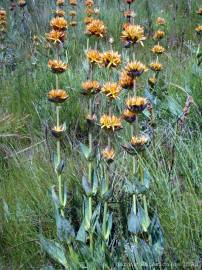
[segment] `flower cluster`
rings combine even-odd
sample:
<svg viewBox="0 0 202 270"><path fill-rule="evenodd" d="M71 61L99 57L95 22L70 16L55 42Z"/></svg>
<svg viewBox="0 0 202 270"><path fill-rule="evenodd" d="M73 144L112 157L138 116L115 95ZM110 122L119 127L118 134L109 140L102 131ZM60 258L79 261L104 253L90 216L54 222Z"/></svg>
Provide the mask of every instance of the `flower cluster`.
<svg viewBox="0 0 202 270"><path fill-rule="evenodd" d="M7 29L7 14L5 10L4 9L0 9L0 34L2 34L2 38L3 38L5 33L6 33Z"/></svg>

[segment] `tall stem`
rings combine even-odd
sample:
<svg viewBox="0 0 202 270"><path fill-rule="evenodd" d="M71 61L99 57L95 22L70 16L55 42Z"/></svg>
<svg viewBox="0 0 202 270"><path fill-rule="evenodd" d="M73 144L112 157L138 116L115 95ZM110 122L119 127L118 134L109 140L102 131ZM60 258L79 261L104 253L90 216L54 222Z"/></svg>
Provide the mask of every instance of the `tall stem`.
<svg viewBox="0 0 202 270"><path fill-rule="evenodd" d="M103 221L102 230L103 232L103 236L105 237L106 232L107 228L107 218L108 202L106 201L105 200L104 205ZM105 192L107 192L109 188L109 170L107 170L107 165L104 167L106 183L106 188ZM105 246L105 241L103 241L102 245L103 251ZM104 238L105 239L103 240L108 240L106 239Z"/></svg>

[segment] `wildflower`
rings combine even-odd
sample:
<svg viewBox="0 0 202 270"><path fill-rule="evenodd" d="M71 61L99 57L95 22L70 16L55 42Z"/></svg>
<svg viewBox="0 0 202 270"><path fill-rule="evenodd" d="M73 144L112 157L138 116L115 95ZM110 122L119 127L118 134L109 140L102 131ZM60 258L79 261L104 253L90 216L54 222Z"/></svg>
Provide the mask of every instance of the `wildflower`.
<svg viewBox="0 0 202 270"><path fill-rule="evenodd" d="M154 34L153 38L159 40L160 40L165 36L165 32L161 30L157 30Z"/></svg>
<svg viewBox="0 0 202 270"><path fill-rule="evenodd" d="M165 52L165 48L162 46L158 44L159 45L155 45L151 50L154 54L161 54Z"/></svg>
<svg viewBox="0 0 202 270"><path fill-rule="evenodd" d="M0 9L0 20L6 20L7 14L5 10L4 9Z"/></svg>
<svg viewBox="0 0 202 270"><path fill-rule="evenodd" d="M57 139L61 139L62 135L63 136L65 129L64 125L60 125L62 126L54 126L51 131L53 137L55 137Z"/></svg>
<svg viewBox="0 0 202 270"><path fill-rule="evenodd" d="M76 6L77 4L77 0L69 0L69 4L73 6Z"/></svg>
<svg viewBox="0 0 202 270"><path fill-rule="evenodd" d="M50 23L50 26L53 27L54 30L63 31L65 31L67 29L68 25L66 20L62 17L55 17L57 18L53 18Z"/></svg>
<svg viewBox="0 0 202 270"><path fill-rule="evenodd" d="M99 64L101 61L101 55L99 51L95 50L88 50L86 54L87 58L89 61L90 62L93 64L94 63Z"/></svg>
<svg viewBox="0 0 202 270"><path fill-rule="evenodd" d="M156 72L157 72L161 71L163 67L162 64L161 64L158 62L153 62L149 65L151 69L152 70Z"/></svg>
<svg viewBox="0 0 202 270"><path fill-rule="evenodd" d="M65 11L61 9L58 9L54 11L55 15L55 17L64 17L65 15Z"/></svg>
<svg viewBox="0 0 202 270"><path fill-rule="evenodd" d="M85 81L87 82L83 82L82 85L82 94L87 95L97 94L99 91L100 93L101 87L98 81Z"/></svg>
<svg viewBox="0 0 202 270"><path fill-rule="evenodd" d="M143 150L146 145L148 144L149 138L147 136L143 135L141 136L133 136L131 140L131 145L135 148L137 149L135 150Z"/></svg>
<svg viewBox="0 0 202 270"><path fill-rule="evenodd" d="M161 25L165 25L166 23L165 19L161 17L158 17L156 20L156 24Z"/></svg>
<svg viewBox="0 0 202 270"><path fill-rule="evenodd" d="M129 111L131 110L125 109L127 110L124 110L123 114L122 112L122 117L125 121L129 123L133 123L136 119L136 113Z"/></svg>
<svg viewBox="0 0 202 270"><path fill-rule="evenodd" d="M94 5L94 1L92 0L86 0L85 2L85 6L90 7L92 7Z"/></svg>
<svg viewBox="0 0 202 270"><path fill-rule="evenodd" d="M76 11L73 11L73 10L69 12L69 16L74 17L77 15Z"/></svg>
<svg viewBox="0 0 202 270"><path fill-rule="evenodd" d="M21 8L25 7L26 5L26 1L22 0L19 0L18 2L18 6Z"/></svg>
<svg viewBox="0 0 202 270"><path fill-rule="evenodd" d="M106 130L109 131L113 131L113 132L121 129L122 128L121 123L121 119L113 115L112 116L106 115L102 115L104 116L101 116L100 120L101 128Z"/></svg>
<svg viewBox="0 0 202 270"><path fill-rule="evenodd" d="M59 60L49 60L48 62L48 66L52 71L54 73L62 73L66 71L68 67L68 65Z"/></svg>
<svg viewBox="0 0 202 270"><path fill-rule="evenodd" d="M56 3L57 6L63 6L64 4L64 0L57 0Z"/></svg>
<svg viewBox="0 0 202 270"><path fill-rule="evenodd" d="M119 86L117 83L113 83L107 82L109 83L104 84L101 91L108 97L111 99L117 99L118 96L121 90L120 84Z"/></svg>
<svg viewBox="0 0 202 270"><path fill-rule="evenodd" d="M90 8L87 8L85 12L87 16L92 16L94 14L94 10Z"/></svg>
<svg viewBox="0 0 202 270"><path fill-rule="evenodd" d="M201 34L202 32L202 25L200 25L196 27L195 30L197 34Z"/></svg>
<svg viewBox="0 0 202 270"><path fill-rule="evenodd" d="M102 54L101 55L101 61L104 66L108 68L113 67L118 67L118 66L121 62L121 56L117 53L119 52L108 51Z"/></svg>
<svg viewBox="0 0 202 270"><path fill-rule="evenodd" d="M157 82L157 81L156 77L150 77L148 80L149 85L153 88Z"/></svg>
<svg viewBox="0 0 202 270"><path fill-rule="evenodd" d="M132 89L134 85L134 79L130 76L128 75L127 71L123 71L120 76L119 83L120 84L122 88L127 89Z"/></svg>
<svg viewBox="0 0 202 270"><path fill-rule="evenodd" d="M202 7L200 7L196 13L202 16Z"/></svg>
<svg viewBox="0 0 202 270"><path fill-rule="evenodd" d="M48 94L48 100L51 102L57 103L61 103L65 102L68 97L69 97L67 92L65 90L59 89L55 89L51 90Z"/></svg>
<svg viewBox="0 0 202 270"><path fill-rule="evenodd" d="M137 112L135 113L141 112L146 108L147 104L147 99L143 97L134 96L136 97L131 97L126 100L126 103L127 109L131 111L132 112Z"/></svg>
<svg viewBox="0 0 202 270"><path fill-rule="evenodd" d="M94 35L98 37L99 37L103 38L106 33L106 28L102 20L96 19L98 20L91 20L93 21L88 24L87 23L86 33L90 35Z"/></svg>
<svg viewBox="0 0 202 270"><path fill-rule="evenodd" d="M109 163L113 162L115 157L115 153L114 149L107 146L102 152L103 153L101 153L104 160L106 160L107 163Z"/></svg>
<svg viewBox="0 0 202 270"><path fill-rule="evenodd" d="M51 42L56 43L60 43L64 42L65 38L65 33L62 31L53 30L51 31L50 32L46 34L46 39Z"/></svg>
<svg viewBox="0 0 202 270"><path fill-rule="evenodd" d="M146 70L147 72L147 70L146 66L139 61L133 61L135 62L128 63L125 69L128 75L129 76L133 78L141 76Z"/></svg>
<svg viewBox="0 0 202 270"><path fill-rule="evenodd" d="M85 17L84 22L86 25L91 23L94 19L93 18L88 16L89 17Z"/></svg>
<svg viewBox="0 0 202 270"><path fill-rule="evenodd" d="M128 25L124 27L124 31L122 32L121 39L125 42L127 43L128 41L130 44L141 43L139 44L143 45L143 43L142 41L146 39L144 35L144 28L138 25L134 25L128 24Z"/></svg>
<svg viewBox="0 0 202 270"><path fill-rule="evenodd" d="M72 21L68 24L73 27L77 26L77 21Z"/></svg>

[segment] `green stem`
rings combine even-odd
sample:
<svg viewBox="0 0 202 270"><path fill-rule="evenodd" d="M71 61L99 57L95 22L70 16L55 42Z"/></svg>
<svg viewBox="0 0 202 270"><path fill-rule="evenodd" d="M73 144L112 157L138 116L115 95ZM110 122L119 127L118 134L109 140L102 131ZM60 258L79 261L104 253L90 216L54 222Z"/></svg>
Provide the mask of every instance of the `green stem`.
<svg viewBox="0 0 202 270"><path fill-rule="evenodd" d="M107 241L109 239L105 239L106 229L107 231L107 218L108 202L106 201L105 200L104 205L103 221L102 228L104 240L102 244L102 247L104 251L105 244L105 240ZM107 164L104 168L105 172L106 183L106 187L105 191L106 193L109 189L109 170L107 170Z"/></svg>

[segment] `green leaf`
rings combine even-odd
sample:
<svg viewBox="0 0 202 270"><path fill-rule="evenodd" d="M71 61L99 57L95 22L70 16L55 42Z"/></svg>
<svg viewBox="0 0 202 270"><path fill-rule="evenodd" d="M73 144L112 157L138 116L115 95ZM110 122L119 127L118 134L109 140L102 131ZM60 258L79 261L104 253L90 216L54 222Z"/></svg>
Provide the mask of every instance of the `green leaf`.
<svg viewBox="0 0 202 270"><path fill-rule="evenodd" d="M99 220L101 206L100 203L99 203L93 212L91 222L91 232L94 232L95 228L97 224L98 218Z"/></svg>
<svg viewBox="0 0 202 270"><path fill-rule="evenodd" d="M98 179L96 171L94 169L93 176L93 181L92 194L95 195L96 195L98 188Z"/></svg>
<svg viewBox="0 0 202 270"><path fill-rule="evenodd" d="M144 169L144 185L147 189L148 190L150 186L151 178L149 171L146 169Z"/></svg>
<svg viewBox="0 0 202 270"><path fill-rule="evenodd" d="M92 154L92 153L89 147L81 143L80 144L81 150L87 160L89 160L91 158Z"/></svg>
<svg viewBox="0 0 202 270"><path fill-rule="evenodd" d="M169 96L167 98L167 104L169 109L171 113L178 117L180 116L182 112L182 108L181 106L173 97Z"/></svg>
<svg viewBox="0 0 202 270"><path fill-rule="evenodd" d="M136 216L133 210L133 208L131 208L131 210L130 214L128 218L128 228L129 232L136 234L138 234L141 230L141 224L139 219L137 215Z"/></svg>
<svg viewBox="0 0 202 270"><path fill-rule="evenodd" d="M148 189L146 186L137 181L133 182L131 182L127 180L126 180L124 185L125 189L126 192L130 194L136 194L136 195L140 194L144 194Z"/></svg>
<svg viewBox="0 0 202 270"><path fill-rule="evenodd" d="M85 192L87 196L90 196L92 193L92 189L91 185L88 180L86 176L83 176L82 179L82 185Z"/></svg>
<svg viewBox="0 0 202 270"><path fill-rule="evenodd" d="M59 174L57 175L61 175L64 169L65 165L64 160L59 161L61 162L56 166L56 172Z"/></svg>
<svg viewBox="0 0 202 270"><path fill-rule="evenodd" d="M80 227L78 232L77 233L76 240L80 241L84 243L86 243L86 239L87 237L86 232L84 226L84 224L83 221Z"/></svg>
<svg viewBox="0 0 202 270"><path fill-rule="evenodd" d="M85 197L84 200L83 212L84 218L84 227L87 232L90 228L90 220L91 222L90 218L89 205L89 199L88 201Z"/></svg>
<svg viewBox="0 0 202 270"><path fill-rule="evenodd" d="M108 240L111 232L112 226L112 213L108 215L107 224L107 229L104 236L105 240Z"/></svg>
<svg viewBox="0 0 202 270"><path fill-rule="evenodd" d="M56 218L57 231L58 237L60 241L64 241L68 243L71 243L72 240L75 236L74 228L73 227L68 220L61 216L59 212L60 211L57 211Z"/></svg>
<svg viewBox="0 0 202 270"><path fill-rule="evenodd" d="M150 219L147 215L144 209L140 206L138 207L138 211L137 215L140 222L142 228L144 232L147 232L148 228L150 224Z"/></svg>
<svg viewBox="0 0 202 270"><path fill-rule="evenodd" d="M51 191L52 199L54 203L55 207L56 208L60 208L60 204L59 199L55 191L55 186L52 186Z"/></svg>
<svg viewBox="0 0 202 270"><path fill-rule="evenodd" d="M65 269L69 269L69 268L66 256L65 255L65 251L63 247L58 243L54 241L46 239L42 236L40 236L40 241L41 245L44 250L45 251L49 254L51 258L65 267Z"/></svg>

